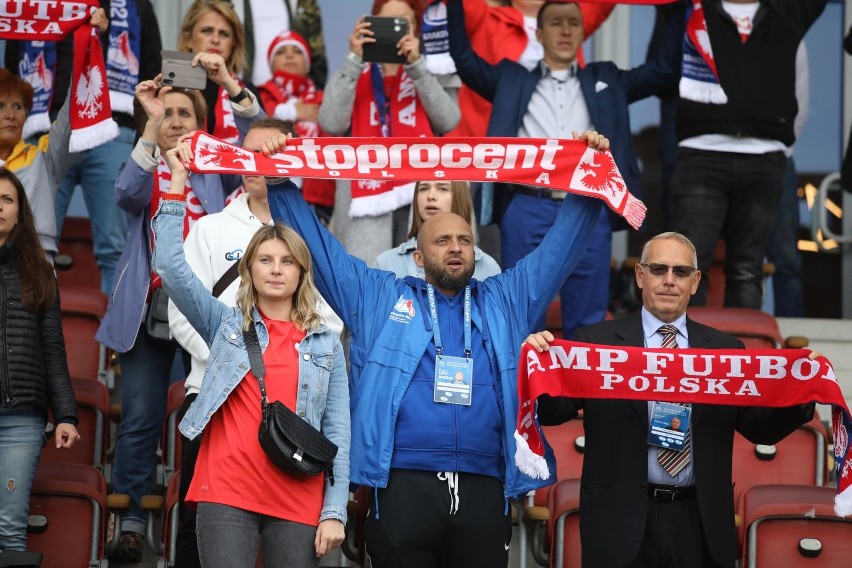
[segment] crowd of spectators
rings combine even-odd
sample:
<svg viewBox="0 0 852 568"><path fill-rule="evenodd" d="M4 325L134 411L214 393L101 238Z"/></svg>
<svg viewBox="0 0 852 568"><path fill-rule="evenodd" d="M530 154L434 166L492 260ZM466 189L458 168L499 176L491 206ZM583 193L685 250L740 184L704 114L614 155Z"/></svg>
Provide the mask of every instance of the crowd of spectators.
<svg viewBox="0 0 852 568"><path fill-rule="evenodd" d="M423 544L403 503L416 507L418 485L450 495L459 511L459 486L469 502L487 498L489 506L465 518L467 535L483 529L480 553L505 564L503 522L488 525L486 513L529 488L509 461L517 400L500 383L517 362L519 339L544 328L546 306L559 291L563 336L608 317L613 233L627 228L619 216L559 191L518 184L471 184L454 180L388 181L295 179L269 194L263 177L204 175L185 170L185 135L198 129L254 152L270 150L265 141L286 136L580 138L611 152L628 189L641 198L640 171L630 126L628 104L656 94L663 102L664 224L694 242L699 272L692 305L706 303L707 276L717 241L725 240L725 307L761 308L764 258L779 265L775 299L780 315L804 315L796 235L795 170L790 154L807 109L807 57L802 38L824 8L827 0L678 0L661 7L647 63L628 70L582 53L583 42L607 19L615 4L503 0L374 0L369 14L406 22L394 61L365 61L365 50L377 39L366 17L354 22L344 63L329 75L318 0L195 0L185 12L176 43L208 77L203 90L164 87L158 20L150 0L103 1L99 26L113 116L120 135L82 153L69 153L73 45L70 39L53 45L5 38L5 68L0 68L0 165L26 193L18 205L31 213L33 245L52 264L72 194L79 185L89 214L101 289L110 299L96 339L119 355L122 411L111 478L112 491L132 497L111 560L140 562L148 520L140 499L151 492L169 384L186 380L182 498L178 565L240 566L246 549L228 549L228 527L262 526L304 546L283 550L263 539L264 554L285 556L293 566L308 566L342 540L346 492L332 483L286 489L265 500L243 485L232 500L223 488L238 478L281 473L243 466L212 468L228 443L243 452L249 431L237 406L255 399L256 381L240 381L250 369L225 360L229 382L213 382L211 345L228 348L221 334L255 325L263 341L289 354L265 361L273 378L288 371L321 407L308 421L336 439L342 451L333 471L345 488L349 479L349 417L341 414L346 369L341 338L351 367L352 481L376 490L369 528L376 566L400 566L400 558ZM477 359L473 408L448 404L429 416L442 353L438 320L448 337L447 359ZM446 225L456 246L471 247L470 275L433 288L429 237ZM408 297L409 322L422 309L429 332L409 341L390 334L382 321ZM471 427L456 440L463 457L453 460L431 430L442 420ZM61 388L29 409L38 417L50 403L68 425L76 422ZM31 85L26 66L39 57L55 63L50 84ZM478 222L499 224L500 248L474 247ZM565 250L555 254L553 228L571 225ZM34 120L34 92L45 100L50 122ZM45 292L38 302L44 319L53 317L53 294ZM383 371L395 377L383 394L372 384ZM308 512L285 506L294 495L311 503ZM446 565L464 565L470 558L451 549ZM0 550L21 548L20 537L0 541ZM470 288L474 289L473 347L470 336ZM373 411L393 413L391 420L365 417ZM280 218L295 226L304 239L274 221ZM169 301L177 281L189 291ZM171 332L155 325L166 310ZM291 192L297 187L308 205L305 211ZM427 458L411 450L419 445L434 453ZM238 330L229 343L244 347ZM377 457L356 454L371 446ZM378 507L392 519L379 523ZM287 277L298 284L286 295ZM0 435L8 418L4 402ZM244 257L239 274L230 266ZM285 275L269 285L269 273ZM318 388L307 377L325 379Z"/></svg>

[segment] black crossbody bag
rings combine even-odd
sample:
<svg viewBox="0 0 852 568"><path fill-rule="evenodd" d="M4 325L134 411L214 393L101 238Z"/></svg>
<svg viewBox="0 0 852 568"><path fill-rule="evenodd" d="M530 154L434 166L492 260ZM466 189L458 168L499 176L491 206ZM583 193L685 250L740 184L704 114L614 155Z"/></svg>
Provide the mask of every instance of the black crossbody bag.
<svg viewBox="0 0 852 568"><path fill-rule="evenodd" d="M286 406L277 401L269 404L264 381L265 368L256 331L253 324L249 330L243 332L252 372L258 380L261 394L261 407L262 413L259 431L259 441L262 448L271 461L280 469L291 476L301 479L324 472L328 474L330 484L334 486L333 461L339 448L320 432Z"/></svg>

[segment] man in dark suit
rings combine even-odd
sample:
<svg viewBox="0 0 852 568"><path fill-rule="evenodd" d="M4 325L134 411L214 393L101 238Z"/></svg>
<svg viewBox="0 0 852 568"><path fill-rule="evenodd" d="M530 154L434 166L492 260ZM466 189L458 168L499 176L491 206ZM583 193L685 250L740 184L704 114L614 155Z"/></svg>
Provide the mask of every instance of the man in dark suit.
<svg viewBox="0 0 852 568"><path fill-rule="evenodd" d="M692 404L685 410L686 447L679 453L649 445L649 425L659 414L655 406L663 403L602 399L574 399L544 396L538 399L538 417L541 425L557 425L577 416L582 409L586 439L580 502L580 523L583 565L591 567L661 567L734 566L736 544L732 479L732 443L735 429L754 443L773 444L813 417L814 404L777 409ZM595 344L678 348L744 348L738 339L688 319L685 310L701 279L694 245L680 233L663 233L647 241L636 269L636 282L642 293L643 309L628 318L603 322L580 329L574 339ZM553 339L546 331L527 340L541 350Z"/></svg>
<svg viewBox="0 0 852 568"><path fill-rule="evenodd" d="M583 132L592 126L611 140L612 153L627 186L633 194L641 198L638 162L633 148L628 109L629 103L645 98L676 82L679 75L683 19L672 18L669 32L657 58L635 69L622 72L613 62L595 62L580 68L577 62L577 52L583 41L582 15L576 3L545 2L538 12L536 36L543 46L544 57L538 66L530 72L518 63L505 59L492 66L474 52L466 35L462 0L451 0L448 4L448 22L450 34L450 52L463 82L493 104L487 135L497 137L571 138L573 131ZM620 219L602 211L585 256L561 289L564 337L570 337L578 327L604 320L608 304L612 230L627 227ZM555 219L564 192L527 186L498 184L495 214L508 197L508 204L500 217L502 267L508 269L537 246Z"/></svg>

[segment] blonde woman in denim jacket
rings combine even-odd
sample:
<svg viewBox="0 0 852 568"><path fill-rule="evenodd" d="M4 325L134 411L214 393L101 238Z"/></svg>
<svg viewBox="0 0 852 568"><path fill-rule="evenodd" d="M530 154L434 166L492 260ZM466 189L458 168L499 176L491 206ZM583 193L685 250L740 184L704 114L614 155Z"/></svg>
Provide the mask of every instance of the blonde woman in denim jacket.
<svg viewBox="0 0 852 568"><path fill-rule="evenodd" d="M172 173L171 193L165 196L153 221L156 243L153 265L175 305L210 346L210 356L200 392L179 426L182 433L191 439L206 429L187 502L198 506L197 528L200 556L204 567L237 568L254 564L258 545L262 545L265 566L316 567L320 558L343 541L348 498L350 427L348 385L342 348L337 336L327 329L315 309L318 295L313 281L311 255L304 241L290 228L282 224L262 227L251 240L239 267L241 281L235 309L214 298L193 273L184 258L181 235L186 204L183 195L187 171L180 162L188 159L188 147L183 142L166 154ZM254 325L260 343L267 372L265 379L270 401L281 400L338 446L333 478L317 476L304 480L294 479L275 467L259 446L257 435L260 422L260 390L251 369L242 331Z"/></svg>

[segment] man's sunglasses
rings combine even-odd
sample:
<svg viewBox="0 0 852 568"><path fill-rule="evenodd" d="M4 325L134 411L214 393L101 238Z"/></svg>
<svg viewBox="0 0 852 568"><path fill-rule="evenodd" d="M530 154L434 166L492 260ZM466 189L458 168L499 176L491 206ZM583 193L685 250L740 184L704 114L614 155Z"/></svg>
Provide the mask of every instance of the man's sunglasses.
<svg viewBox="0 0 852 568"><path fill-rule="evenodd" d="M673 273L676 278L687 278L693 275L697 268L685 265L668 266L670 265L658 263L640 263L640 265L647 268L652 275L657 276L666 276L670 269Z"/></svg>

